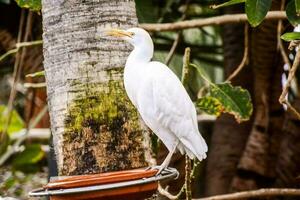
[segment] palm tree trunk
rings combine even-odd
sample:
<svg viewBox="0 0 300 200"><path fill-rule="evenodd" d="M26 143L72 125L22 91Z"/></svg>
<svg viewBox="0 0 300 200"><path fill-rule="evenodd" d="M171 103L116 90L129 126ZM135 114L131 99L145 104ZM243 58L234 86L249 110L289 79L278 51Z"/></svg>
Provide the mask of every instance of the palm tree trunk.
<svg viewBox="0 0 300 200"><path fill-rule="evenodd" d="M122 77L124 64L130 50L129 46L122 42L105 38L95 39L106 27L118 27L125 28L137 25L134 0L111 0L85 1L81 0L69 1L42 0L43 7L42 11L43 17L44 65L46 74L48 101L50 111L51 127L59 174L64 175L70 175L92 173L142 167L147 165L150 160L150 152L148 136L148 132L141 121L137 112L129 101L123 87Z"/></svg>

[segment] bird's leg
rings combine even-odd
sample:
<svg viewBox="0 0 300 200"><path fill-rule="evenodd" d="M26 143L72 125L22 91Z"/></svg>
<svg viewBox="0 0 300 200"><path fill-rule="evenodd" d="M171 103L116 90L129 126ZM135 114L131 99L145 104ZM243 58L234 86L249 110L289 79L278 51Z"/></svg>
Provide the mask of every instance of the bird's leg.
<svg viewBox="0 0 300 200"><path fill-rule="evenodd" d="M159 169L156 175L160 174L163 169L167 168L171 160L172 156L174 153L179 142L178 140L177 140L172 150L170 151L169 152L167 156L163 162L159 167Z"/></svg>

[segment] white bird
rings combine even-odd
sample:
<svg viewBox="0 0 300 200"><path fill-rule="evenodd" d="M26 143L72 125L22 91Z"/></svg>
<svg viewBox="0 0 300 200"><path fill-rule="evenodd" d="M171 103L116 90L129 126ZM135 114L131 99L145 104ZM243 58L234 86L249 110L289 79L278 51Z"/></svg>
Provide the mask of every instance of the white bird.
<svg viewBox="0 0 300 200"><path fill-rule="evenodd" d="M124 71L124 81L125 89L129 98L140 114L146 124L158 137L162 141L169 151L167 156L159 168L158 174L169 165L172 156L177 148L182 154L186 153L190 159L198 158L199 161L206 158L207 146L198 129L196 110L194 105L184 87L178 78L165 64L155 61L151 61L153 56L154 48L152 40L148 32L140 28L131 28L127 30L112 29L106 32L106 34L112 36L120 38L132 44L134 48L127 59Z"/></svg>

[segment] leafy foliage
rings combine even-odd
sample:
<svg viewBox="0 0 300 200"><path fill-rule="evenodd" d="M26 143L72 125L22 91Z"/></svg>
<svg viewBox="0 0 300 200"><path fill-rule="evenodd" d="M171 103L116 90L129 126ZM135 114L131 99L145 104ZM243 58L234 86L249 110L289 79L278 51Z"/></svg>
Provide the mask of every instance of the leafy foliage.
<svg viewBox="0 0 300 200"><path fill-rule="evenodd" d="M24 123L23 121L17 112L18 111L13 110L12 112L12 116L10 124L7 131L8 133L9 134L13 134L11 133L16 132L20 130L24 127ZM0 105L0 131L3 131L7 123L8 118L7 117L7 110L6 106L2 105Z"/></svg>
<svg viewBox="0 0 300 200"><path fill-rule="evenodd" d="M259 25L263 20L267 14L271 7L272 1L273 0L231 0L216 6L212 6L212 8L218 8L232 5L245 2L245 11L247 15L248 21L251 25L253 27L255 27ZM287 17L290 23L295 26L300 23L300 0L290 0L287 5L286 7L286 11Z"/></svg>
<svg viewBox="0 0 300 200"><path fill-rule="evenodd" d="M242 3L243 3L247 0L232 0L228 1L224 3L214 6L211 7L214 9L215 9L228 6L237 4Z"/></svg>
<svg viewBox="0 0 300 200"><path fill-rule="evenodd" d="M272 0L246 0L245 6L245 10L248 18L248 20L252 27L255 27L259 25L263 20L267 13L271 7Z"/></svg>
<svg viewBox="0 0 300 200"><path fill-rule="evenodd" d="M209 114L213 114L218 116L222 113L229 113L233 115L239 123L240 122L245 121L249 119L253 111L253 108L250 95L248 91L238 86L232 86L229 82L218 84L212 83L209 79L204 76L201 70L197 65L191 64L192 67L196 68L199 74L209 85L209 93L204 98L200 99L197 103L198 108L201 109Z"/></svg>
<svg viewBox="0 0 300 200"><path fill-rule="evenodd" d="M37 11L41 10L41 0L15 0L20 7L23 8L27 8L33 11Z"/></svg>
<svg viewBox="0 0 300 200"><path fill-rule="evenodd" d="M281 40L282 39L286 41L299 40L300 40L300 32L288 32L290 33L286 33L281 36Z"/></svg>
<svg viewBox="0 0 300 200"><path fill-rule="evenodd" d="M41 146L38 144L32 144L27 146L26 146L25 150L17 155L14 159L12 163L15 170L17 170L29 172L33 172L37 170L38 168L37 163L42 160L45 155L44 151L42 151Z"/></svg>
<svg viewBox="0 0 300 200"><path fill-rule="evenodd" d="M297 15L296 11L295 0L291 0L287 5L286 10L287 17L290 23L295 26L298 24L300 24L300 16Z"/></svg>

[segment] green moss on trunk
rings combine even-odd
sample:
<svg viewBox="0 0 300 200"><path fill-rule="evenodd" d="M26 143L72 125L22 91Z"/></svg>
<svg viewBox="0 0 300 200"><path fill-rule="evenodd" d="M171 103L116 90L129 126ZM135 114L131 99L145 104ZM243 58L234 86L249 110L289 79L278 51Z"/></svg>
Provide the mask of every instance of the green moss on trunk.
<svg viewBox="0 0 300 200"><path fill-rule="evenodd" d="M84 86L86 91L85 95L78 95L69 106L65 121L65 130L63 135L64 143L63 149L64 163L62 170L59 174L72 175L94 173L119 170L142 167L147 165L144 154L143 138L144 130L141 125L137 111L129 101L123 86L123 82L121 77L122 71L114 69L107 71L108 82L100 83L88 83Z"/></svg>

